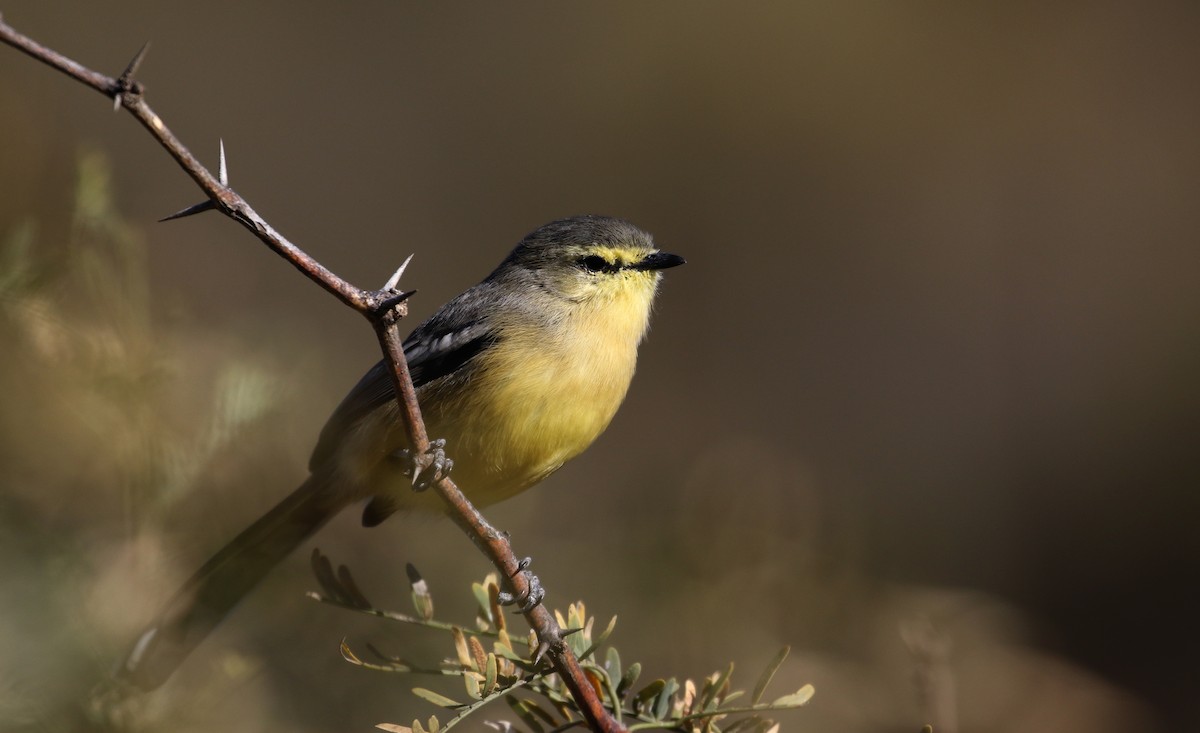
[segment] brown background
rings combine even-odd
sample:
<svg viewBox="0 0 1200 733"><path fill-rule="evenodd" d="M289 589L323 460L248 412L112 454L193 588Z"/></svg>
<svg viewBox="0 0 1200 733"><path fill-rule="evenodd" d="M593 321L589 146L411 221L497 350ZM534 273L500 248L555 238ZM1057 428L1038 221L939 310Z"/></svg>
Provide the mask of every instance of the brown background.
<svg viewBox="0 0 1200 733"><path fill-rule="evenodd" d="M690 263L669 273L633 390L613 426L592 450L540 487L490 513L534 558L555 607L582 596L601 617L621 616L614 642L651 675L701 676L734 659L747 686L780 644L794 645L779 690L815 683L815 701L783 719L791 730L914 731L927 719L950 729L1033 732L1174 729L1195 723L1197 504L1200 126L1198 12L1188 4L839 3L551 3L46 2L4 4L7 22L86 64L115 74L146 39L153 43L141 77L158 112L214 168L218 137L229 150L233 185L283 232L351 281L378 285L410 251L417 317L483 276L528 229L559 216L591 211L629 217ZM36 255L52 263L38 306L71 337L51 349L24 300L5 305L0 453L0 719L12 726L65 725L71 708L184 573L295 485L324 416L377 354L369 328L217 215L160 226L154 220L198 199L188 180L135 124L94 94L7 48L0 53L0 242L32 223ZM450 649L443 640L302 600L311 586L303 551L267 582L132 720L136 729L361 730L434 712L406 689L435 682L367 673L339 660L342 636L431 663ZM379 605L407 609L401 563L415 561L433 585L441 616L468 618L467 584L487 568L448 524L397 519L367 533L349 511L313 542L351 565ZM146 249L151 305L114 281L103 298L56 280L81 240L72 195L80 154L108 156L116 208ZM924 664L902 639L927 623L944 659ZM956 711L933 710L915 682L931 675Z"/></svg>

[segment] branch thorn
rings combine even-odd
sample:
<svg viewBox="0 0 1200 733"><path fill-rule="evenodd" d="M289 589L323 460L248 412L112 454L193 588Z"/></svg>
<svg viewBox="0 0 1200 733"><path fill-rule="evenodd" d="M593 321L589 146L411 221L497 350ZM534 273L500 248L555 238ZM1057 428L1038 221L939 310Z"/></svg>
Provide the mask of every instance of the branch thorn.
<svg viewBox="0 0 1200 733"><path fill-rule="evenodd" d="M183 218L211 210L215 209L216 205L214 201L210 199L185 208L159 220L160 223L172 220Z"/></svg>
<svg viewBox="0 0 1200 733"><path fill-rule="evenodd" d="M395 291L400 280L408 265L411 261L414 254L410 254L385 284L382 289L385 291Z"/></svg>
<svg viewBox="0 0 1200 733"><path fill-rule="evenodd" d="M219 180L222 186L228 187L229 184L225 150L223 143L223 139L219 139L219 153L220 157L219 168Z"/></svg>
<svg viewBox="0 0 1200 733"><path fill-rule="evenodd" d="M546 641L541 641L538 646L532 658L532 661L535 666L539 665L543 657L550 649L550 644Z"/></svg>
<svg viewBox="0 0 1200 733"><path fill-rule="evenodd" d="M117 91L113 95L114 102L113 111L118 111L123 101L123 96L126 91L132 90L133 84L133 76L135 75L147 52L150 44L146 42L132 59L117 79L116 87Z"/></svg>
<svg viewBox="0 0 1200 733"><path fill-rule="evenodd" d="M210 199L185 208L159 220L160 223L176 219L184 218L217 208L214 200ZM229 182L227 163L223 140L219 138L219 167L218 178L221 186L228 188Z"/></svg>

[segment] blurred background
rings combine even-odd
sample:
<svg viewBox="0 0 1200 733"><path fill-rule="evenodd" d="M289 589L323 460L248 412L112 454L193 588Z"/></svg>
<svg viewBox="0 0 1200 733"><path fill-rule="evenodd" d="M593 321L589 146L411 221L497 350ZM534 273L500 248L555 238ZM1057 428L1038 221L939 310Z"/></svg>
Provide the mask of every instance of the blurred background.
<svg viewBox="0 0 1200 733"><path fill-rule="evenodd" d="M780 695L811 681L818 693L806 708L780 716L786 730L859 731L1110 731L1187 729L1200 722L1195 694L1200 438L1200 206L1199 9L1190 3L501 3L144 1L92 3L4 2L5 21L81 63L115 75L147 39L152 45L140 75L153 107L211 168L224 138L234 187L282 232L351 282L378 287L407 254L414 320L483 277L528 230L557 217L590 211L628 217L690 263L668 275L629 399L599 443L541 486L488 512L534 560L554 607L582 597L599 617L620 616L613 642L649 676L701 677L734 661L746 687L783 643L795 650L778 675ZM0 720L7 729L65 730L80 724L82 701L133 637L188 572L296 485L324 418L379 353L370 328L229 221L212 214L163 225L154 221L199 199L191 183L135 123L93 92L5 46L0 49L0 394ZM470 621L470 584L489 569L450 523L398 517L369 532L347 511L263 584L165 686L129 711L128 730L364 730L437 712L407 690L437 682L368 672L340 659L340 639L431 663L449 652L446 640L305 600L312 545L349 564L376 605L408 610L403 562L415 562L431 585L441 618Z"/></svg>

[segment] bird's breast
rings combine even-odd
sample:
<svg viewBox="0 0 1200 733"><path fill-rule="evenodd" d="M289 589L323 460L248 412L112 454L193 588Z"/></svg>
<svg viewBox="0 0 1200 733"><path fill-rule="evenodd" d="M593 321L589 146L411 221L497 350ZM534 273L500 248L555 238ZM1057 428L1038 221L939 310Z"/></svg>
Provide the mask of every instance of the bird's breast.
<svg viewBox="0 0 1200 733"><path fill-rule="evenodd" d="M580 308L574 319L550 325L510 325L502 330L495 345L477 356L467 383L458 386L452 398L421 401L440 403L431 426L431 436L448 438L447 450L456 462L453 477L474 502L486 504L501 500L537 483L588 447L610 423L626 394L635 369L637 346L645 329L646 314L634 312L635 320L614 319L611 311L596 319Z"/></svg>

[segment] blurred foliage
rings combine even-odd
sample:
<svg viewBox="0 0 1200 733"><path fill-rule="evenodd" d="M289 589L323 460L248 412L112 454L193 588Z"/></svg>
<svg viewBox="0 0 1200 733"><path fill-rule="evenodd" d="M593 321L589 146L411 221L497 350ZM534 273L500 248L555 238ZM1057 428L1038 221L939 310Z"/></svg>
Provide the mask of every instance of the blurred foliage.
<svg viewBox="0 0 1200 733"><path fill-rule="evenodd" d="M180 333L181 310L163 303L161 289L153 286L143 234L120 214L112 197L109 160L94 151L79 154L73 202L65 238L45 237L43 227L29 219L0 232L0 339L7 355L0 362L0 380L6 396L0 416L0 551L6 557L0 579L0 632L8 652L0 660L0 729L68 729L79 726L88 689L107 673L115 650L158 600L150 601L146 578L170 573L161 533L164 517L192 494L221 453L270 414L282 397L280 382L246 356L227 360L199 379L197 330Z"/></svg>
<svg viewBox="0 0 1200 733"><path fill-rule="evenodd" d="M434 733L451 729L496 700L503 699L520 723L487 721L487 725L497 730L538 732L583 727L582 714L564 683L541 656L538 639L531 630L526 638L514 638L508 631L496 575L490 573L482 583L471 584L477 606L473 628L433 619L433 597L415 569L408 567L416 616L374 608L344 565L334 574L327 559L314 552L314 570L325 594L309 594L316 600L384 618L448 633L455 653L435 666L424 666L368 648L377 661L367 662L342 642L343 658L356 665L384 672L456 676L462 679L467 703L419 686L411 690L418 698L456 713L448 721L432 716L424 723L415 719L410 726L385 723L376 727L394 733ZM624 666L616 646L605 646L617 623L614 616L599 634L595 634L596 618L587 614L583 601L571 604L565 614L554 612L567 644L602 703L630 730L665 729L706 733L741 731L760 733L779 731L779 724L764 714L803 706L815 692L808 683L794 692L763 703L767 687L790 651L785 646L760 675L748 700L745 691L732 689L733 664L700 680L657 679L637 687L642 667L638 661ZM491 651L485 650L482 639L491 639Z"/></svg>
<svg viewBox="0 0 1200 733"><path fill-rule="evenodd" d="M205 466L246 427L264 417L281 398L281 389L269 373L246 362L231 361L219 373L205 414L192 414L182 429L170 423L163 405L178 387L183 364L193 356L186 345L177 341L171 325L158 322L165 309L152 295L145 240L117 211L111 193L109 161L96 151L80 154L69 239L62 244L38 242L36 225L27 221L9 231L0 250L0 313L15 355L28 367L53 383L56 400L78 423L96 437L105 450L105 463L122 487L132 530L138 524L136 515L186 495Z"/></svg>

